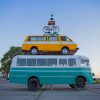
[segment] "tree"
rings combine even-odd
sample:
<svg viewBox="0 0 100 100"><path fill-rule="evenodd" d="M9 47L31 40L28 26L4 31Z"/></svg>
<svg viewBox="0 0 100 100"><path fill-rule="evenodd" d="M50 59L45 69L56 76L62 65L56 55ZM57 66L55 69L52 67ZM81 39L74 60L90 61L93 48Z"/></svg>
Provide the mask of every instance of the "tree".
<svg viewBox="0 0 100 100"><path fill-rule="evenodd" d="M12 60L13 57L17 55L23 55L23 53L21 47L11 47L9 51L8 49L8 53L7 51L3 56L3 58L1 58L1 67L3 74L6 74L6 76L9 72L10 67Z"/></svg>
<svg viewBox="0 0 100 100"><path fill-rule="evenodd" d="M0 73L1 71L1 66L0 68Z"/></svg>

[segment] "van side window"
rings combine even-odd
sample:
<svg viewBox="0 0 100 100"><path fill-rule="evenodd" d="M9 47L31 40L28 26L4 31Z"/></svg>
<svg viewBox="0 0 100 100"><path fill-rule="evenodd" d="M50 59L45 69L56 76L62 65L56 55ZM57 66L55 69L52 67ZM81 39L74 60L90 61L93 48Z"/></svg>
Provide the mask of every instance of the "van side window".
<svg viewBox="0 0 100 100"><path fill-rule="evenodd" d="M29 39L29 41L46 41L46 37L44 36L30 36Z"/></svg>
<svg viewBox="0 0 100 100"><path fill-rule="evenodd" d="M67 66L67 59L59 59L59 66Z"/></svg>
<svg viewBox="0 0 100 100"><path fill-rule="evenodd" d="M36 59L27 59L27 66L36 66Z"/></svg>
<svg viewBox="0 0 100 100"><path fill-rule="evenodd" d="M69 66L75 66L76 64L76 59L72 58L68 59L68 62Z"/></svg>
<svg viewBox="0 0 100 100"><path fill-rule="evenodd" d="M37 59L37 66L46 66L46 59Z"/></svg>
<svg viewBox="0 0 100 100"><path fill-rule="evenodd" d="M26 66L26 59L19 59L18 57L17 62L17 66Z"/></svg>
<svg viewBox="0 0 100 100"><path fill-rule="evenodd" d="M47 60L47 66L57 66L57 59L50 58L48 59Z"/></svg>
<svg viewBox="0 0 100 100"><path fill-rule="evenodd" d="M46 37L44 36L38 36L37 39L37 41L46 41Z"/></svg>
<svg viewBox="0 0 100 100"><path fill-rule="evenodd" d="M57 41L57 39L58 41L57 36L49 36L48 39L50 41Z"/></svg>

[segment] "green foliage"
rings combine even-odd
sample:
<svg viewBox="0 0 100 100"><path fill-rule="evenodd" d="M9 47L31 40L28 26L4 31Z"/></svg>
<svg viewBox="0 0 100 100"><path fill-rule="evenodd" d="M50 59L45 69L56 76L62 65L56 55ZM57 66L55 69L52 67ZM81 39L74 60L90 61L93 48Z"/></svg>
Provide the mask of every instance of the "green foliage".
<svg viewBox="0 0 100 100"><path fill-rule="evenodd" d="M8 74L9 72L10 67L12 60L13 57L17 55L23 55L23 53L21 47L11 47L9 51L4 54L2 59L1 60L1 64L2 68L1 68L3 72L4 73Z"/></svg>
<svg viewBox="0 0 100 100"><path fill-rule="evenodd" d="M95 85L96 84L100 84L100 79L96 79Z"/></svg>
<svg viewBox="0 0 100 100"><path fill-rule="evenodd" d="M0 66L0 70L1 72L1 68Z"/></svg>

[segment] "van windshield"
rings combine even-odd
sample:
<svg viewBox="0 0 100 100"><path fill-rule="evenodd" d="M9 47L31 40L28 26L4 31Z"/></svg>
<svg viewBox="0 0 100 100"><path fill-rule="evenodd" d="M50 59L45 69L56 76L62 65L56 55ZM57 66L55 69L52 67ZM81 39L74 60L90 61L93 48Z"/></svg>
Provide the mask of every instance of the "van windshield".
<svg viewBox="0 0 100 100"><path fill-rule="evenodd" d="M89 65L89 60L87 59L81 59L81 66L89 66L90 64Z"/></svg>

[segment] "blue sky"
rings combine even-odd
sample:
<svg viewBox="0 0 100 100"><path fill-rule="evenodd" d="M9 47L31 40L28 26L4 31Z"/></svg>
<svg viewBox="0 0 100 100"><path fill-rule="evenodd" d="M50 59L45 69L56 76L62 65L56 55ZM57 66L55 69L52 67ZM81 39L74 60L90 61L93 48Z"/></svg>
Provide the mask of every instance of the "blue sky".
<svg viewBox="0 0 100 100"><path fill-rule="evenodd" d="M56 23L60 28L60 30L59 34L63 34L67 35L71 38L78 44L80 49L79 50L76 54L80 55L84 55L90 58L91 65L93 69L93 71L97 74L95 75L99 75L100 71L100 25L100 0L0 0L0 44L1 42L0 49L0 59L2 58L3 54L7 51L8 51L11 46L21 46L26 36L30 34L43 34L42 28L46 25L48 20L50 17L51 12L53 12Z"/></svg>

